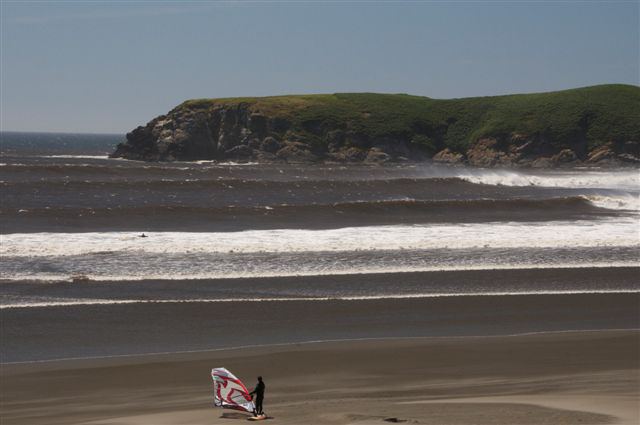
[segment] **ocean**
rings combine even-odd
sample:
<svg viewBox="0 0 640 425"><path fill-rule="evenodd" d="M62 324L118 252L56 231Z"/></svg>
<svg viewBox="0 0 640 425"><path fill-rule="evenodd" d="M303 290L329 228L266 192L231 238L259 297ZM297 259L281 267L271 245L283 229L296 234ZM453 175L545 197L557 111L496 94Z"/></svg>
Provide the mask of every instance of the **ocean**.
<svg viewBox="0 0 640 425"><path fill-rule="evenodd" d="M474 327L444 328L434 325L445 313L438 307L427 313L421 303L456 303L489 298L513 311L516 297L537 297L547 306L567 297L637 301L640 234L640 174L637 169L487 170L414 163L387 165L215 163L211 161L150 163L107 158L122 135L85 135L2 133L0 168L2 200L0 307L3 318L3 362L8 362L205 349L252 344L286 343L325 339L464 334ZM530 323L522 328L506 326L494 332L540 331L549 328L566 329L610 327L607 314L593 313L594 320L584 320L584 315ZM385 325L365 326L372 303L395 317ZM614 322L616 327L637 328L637 320L628 315ZM281 318L267 331L261 327L270 316L267 305ZM184 331L184 320L198 329L222 326L214 331ZM302 328L290 329L290 320L310 321ZM109 335L109 342L91 337L102 332ZM343 327L329 327L324 321L339 320ZM233 332L223 332L233 316ZM327 312L328 304L343 310ZM479 318L490 313L476 309Z"/></svg>

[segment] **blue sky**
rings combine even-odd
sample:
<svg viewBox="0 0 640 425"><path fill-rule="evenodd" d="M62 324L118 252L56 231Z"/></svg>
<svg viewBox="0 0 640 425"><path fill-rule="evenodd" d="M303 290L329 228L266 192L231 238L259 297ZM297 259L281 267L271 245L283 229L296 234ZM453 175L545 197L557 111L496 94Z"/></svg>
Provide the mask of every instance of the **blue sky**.
<svg viewBox="0 0 640 425"><path fill-rule="evenodd" d="M2 0L1 29L1 122L3 130L91 132L127 132L189 98L272 95L301 93L368 92L406 93L445 98L556 90L605 83L639 84L639 1L482 1L452 2L433 1L339 2L172 2L74 1L10 2Z"/></svg>

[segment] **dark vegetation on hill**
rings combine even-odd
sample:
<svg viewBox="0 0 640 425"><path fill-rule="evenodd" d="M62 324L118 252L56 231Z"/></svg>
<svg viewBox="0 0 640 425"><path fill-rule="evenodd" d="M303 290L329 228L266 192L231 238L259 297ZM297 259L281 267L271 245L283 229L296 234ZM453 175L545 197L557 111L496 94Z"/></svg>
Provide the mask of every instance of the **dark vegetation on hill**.
<svg viewBox="0 0 640 425"><path fill-rule="evenodd" d="M144 160L194 160L198 159L305 162L325 161L346 162L420 161L429 159L446 163L466 163L477 166L523 166L544 167L581 164L614 165L638 163L640 140L640 87L626 85L603 85L555 92L442 100L403 94L348 93L322 95L301 95L249 98L205 99L190 100L128 134L126 143L120 144L113 156Z"/></svg>

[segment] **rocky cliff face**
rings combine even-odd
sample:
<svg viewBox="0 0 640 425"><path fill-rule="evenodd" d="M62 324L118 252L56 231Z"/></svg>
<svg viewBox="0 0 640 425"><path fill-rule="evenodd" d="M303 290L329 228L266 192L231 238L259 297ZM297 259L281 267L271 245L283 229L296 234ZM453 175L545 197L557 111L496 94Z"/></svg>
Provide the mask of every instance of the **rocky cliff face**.
<svg viewBox="0 0 640 425"><path fill-rule="evenodd" d="M559 149L552 146L542 137L515 134L501 139L495 138L481 138L472 143L469 149L465 153L454 152L447 148L439 152L432 158L434 162L449 164L465 164L482 168L503 167L553 168L560 167L589 166L610 167L640 165L640 143L633 141L622 143L610 142L588 151L586 142Z"/></svg>
<svg viewBox="0 0 640 425"><path fill-rule="evenodd" d="M206 108L180 106L166 115L160 116L127 134L127 141L118 145L112 157L149 161L200 160L277 162L318 162L375 163L432 160L439 163L454 164L466 164L479 167L536 167L541 168L583 165L614 166L640 164L639 141L614 141L589 149L586 139L575 138L565 144L551 143L541 135L513 134L496 137L482 137L464 144L465 148L448 147L434 136L406 133L401 136L370 136L363 132L351 129L349 124L336 126L326 123L307 122L301 127L290 118L260 112L247 103L213 105Z"/></svg>
<svg viewBox="0 0 640 425"><path fill-rule="evenodd" d="M316 162L321 161L354 162L419 161L430 158L429 153L401 138L371 138L363 134L342 129L318 128L304 134L295 130L291 121L281 117L272 117L253 111L246 103L231 107L224 105L205 110L183 108L153 119L146 126L137 128L128 134L126 143L119 144L112 157L151 161L194 160L209 159L223 161L257 161Z"/></svg>

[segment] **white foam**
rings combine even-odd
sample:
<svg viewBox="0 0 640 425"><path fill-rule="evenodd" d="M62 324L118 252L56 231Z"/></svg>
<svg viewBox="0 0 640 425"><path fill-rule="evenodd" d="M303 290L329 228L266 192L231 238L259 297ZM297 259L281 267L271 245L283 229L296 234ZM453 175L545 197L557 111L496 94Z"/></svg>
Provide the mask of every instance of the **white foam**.
<svg viewBox="0 0 640 425"><path fill-rule="evenodd" d="M640 211L640 195L626 194L620 194L615 196L595 195L588 195L583 197L596 206L602 208L618 210L636 211L636 212Z"/></svg>
<svg viewBox="0 0 640 425"><path fill-rule="evenodd" d="M335 267L327 268L304 267L297 263L292 267L287 265L277 270L230 270L226 268L205 272L195 272L190 269L177 271L156 269L156 274L140 267L133 269L119 269L120 274L83 274L78 285L82 285L85 281L105 282L159 280L171 281L176 280L205 280L228 279L265 278L331 276L374 274L388 274L430 272L476 271L509 270L566 269L640 267L640 262L591 262L577 263L529 263L521 262L505 264L486 262L482 264L467 265L463 264L430 266L411 264L400 266L390 266L385 263L373 265L369 263L341 268ZM74 277L68 274L44 273L16 273L9 276L3 276L2 281L7 282L22 282L26 281L49 282L74 282Z"/></svg>
<svg viewBox="0 0 640 425"><path fill-rule="evenodd" d="M41 158L51 158L72 159L109 159L109 155L42 155Z"/></svg>
<svg viewBox="0 0 640 425"><path fill-rule="evenodd" d="M589 189L604 193L585 195L585 198L598 207L610 209L640 211L640 171L636 169L630 170L606 171L587 171L583 170L557 171L549 171L537 173L529 173L506 170L483 170L465 169L455 176L461 179L477 184L526 187L531 186L555 188L580 189Z"/></svg>
<svg viewBox="0 0 640 425"><path fill-rule="evenodd" d="M221 162L214 160L198 160L194 161L179 161L182 162L187 162L206 165L227 166L244 166L261 165L257 162L237 162L231 161Z"/></svg>
<svg viewBox="0 0 640 425"><path fill-rule="evenodd" d="M286 229L228 232L146 232L147 238L140 238L138 233L122 232L53 233L14 233L0 236L0 256L62 256L116 252L165 254L188 253L249 253L318 252L440 249L505 248L559 248L640 246L640 227L636 217L620 217L596 220L543 222L539 223L499 222L463 224L406 225L357 227L323 230Z"/></svg>
<svg viewBox="0 0 640 425"><path fill-rule="evenodd" d="M462 179L477 184L512 186L529 186L575 188L609 189L626 190L640 190L640 171L636 170L610 171L579 171L549 172L534 174L503 170L480 170L464 169L457 176Z"/></svg>
<svg viewBox="0 0 640 425"><path fill-rule="evenodd" d="M462 179L477 184L526 187L531 186L559 188L600 190L605 193L585 195L586 199L596 206L602 208L620 210L640 211L640 172L636 170L610 171L553 171L537 174L532 174L503 170L478 170L466 169L457 176Z"/></svg>
<svg viewBox="0 0 640 425"><path fill-rule="evenodd" d="M316 302L339 301L357 301L417 299L463 297L482 297L515 296L564 295L595 294L638 294L640 290L631 289L627 290L621 289L617 290L559 290L491 292L449 293L436 293L402 294L397 295L391 294L364 296L307 297L240 298L216 299L159 299L97 300L79 300L23 303L0 305L0 310L6 309L72 306L99 305L146 304L164 304L221 303L292 302Z"/></svg>

